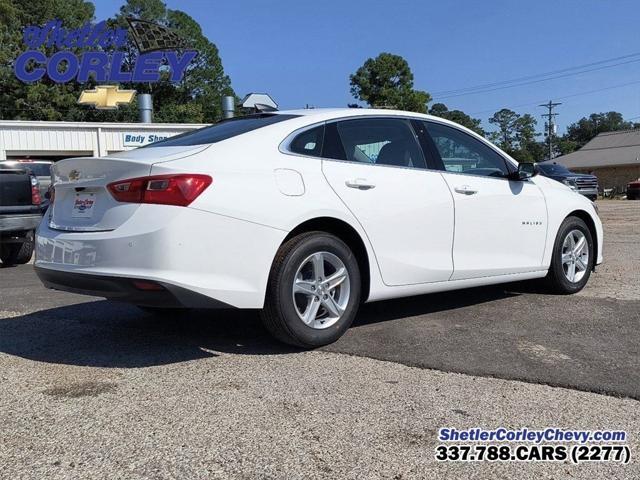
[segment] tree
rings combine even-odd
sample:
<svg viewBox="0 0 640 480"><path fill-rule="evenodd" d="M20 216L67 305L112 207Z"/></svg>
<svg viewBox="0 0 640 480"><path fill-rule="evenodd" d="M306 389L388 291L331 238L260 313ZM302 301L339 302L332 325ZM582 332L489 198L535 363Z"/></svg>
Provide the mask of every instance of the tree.
<svg viewBox="0 0 640 480"><path fill-rule="evenodd" d="M520 115L509 109L501 109L492 116L488 121L498 127L497 131L491 132L490 137L497 142L498 146L517 160L521 162L530 162L541 161L544 157L544 152L543 145L535 139L539 135L535 130L538 121L530 114Z"/></svg>
<svg viewBox="0 0 640 480"><path fill-rule="evenodd" d="M369 58L355 73L350 76L351 93L355 98L368 103L371 107L388 107L422 113L427 113L427 104L431 99L430 95L424 91L413 89L413 75L406 60L400 56L388 53L381 53L375 59Z"/></svg>
<svg viewBox="0 0 640 480"><path fill-rule="evenodd" d="M81 0L31 0L27 2L12 0L0 0L0 119L62 120L74 118L73 112L79 112L80 108L76 103L82 88L77 84L56 84L48 78L43 78L39 83L26 85L16 78L13 71L13 64L18 54L26 49L22 41L22 29L23 25L42 24L52 19L61 19L66 27L75 28L93 19L94 7L92 3ZM53 53L53 48L39 47L47 55Z"/></svg>
<svg viewBox="0 0 640 480"><path fill-rule="evenodd" d="M495 113L489 120L489 123L497 126L498 130L491 134L492 139L497 142L499 147L509 153L512 152L517 141L516 132L517 123L519 116L517 113L509 109L504 108Z"/></svg>
<svg viewBox="0 0 640 480"><path fill-rule="evenodd" d="M45 77L37 83L24 84L15 78L13 66L17 53L26 49L22 42L22 26L33 24L40 25L54 18L62 20L64 28L75 28L94 20L94 7L92 3L81 0L31 0L27 2L15 0L0 0L0 118L19 119L92 121L137 121L138 115L135 103L121 107L113 111L101 111L78 105L77 100L82 90L96 86L92 78L86 85L70 82L66 84L56 84ZM224 72L217 47L204 36L198 23L183 11L167 9L162 0L127 0L115 17L108 20L110 26L128 28L126 17L139 18L169 27L181 35L191 47L198 51L198 56L187 68L184 78L178 83L171 82L166 67L162 68L160 82L152 84L146 83L122 83L121 88L134 89L140 93L152 93L154 104L154 120L162 122L212 122L222 117L220 98L224 95L234 95L229 78ZM131 71L138 54L130 35L124 50L126 60L122 71ZM54 52L54 48L44 49L48 56Z"/></svg>
<svg viewBox="0 0 640 480"><path fill-rule="evenodd" d="M435 103L429 110L429 114L436 116L455 122L470 129L483 136L485 135L485 131L481 126L481 120L473 118L460 110L449 110L445 104L441 103Z"/></svg>
<svg viewBox="0 0 640 480"><path fill-rule="evenodd" d="M622 114L614 111L604 113L593 113L588 117L584 117L572 124L568 126L567 131L563 139L566 142L572 142L564 144L565 148L572 148L576 149L580 148L601 132L624 130L634 128L633 122L624 121Z"/></svg>

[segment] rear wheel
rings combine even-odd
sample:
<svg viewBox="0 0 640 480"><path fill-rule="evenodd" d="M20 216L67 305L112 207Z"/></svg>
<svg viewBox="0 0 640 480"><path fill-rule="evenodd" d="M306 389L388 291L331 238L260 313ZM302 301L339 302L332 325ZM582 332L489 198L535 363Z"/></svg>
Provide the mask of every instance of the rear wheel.
<svg viewBox="0 0 640 480"><path fill-rule="evenodd" d="M17 243L0 243L0 259L5 267L6 266L21 264L25 264L29 262L33 254L34 246L34 231L29 231L24 234L23 242Z"/></svg>
<svg viewBox="0 0 640 480"><path fill-rule="evenodd" d="M336 341L350 326L357 312L360 301L361 289L360 274L357 261L353 253L345 243L333 235L322 232L308 232L293 238L282 245L272 266L264 309L261 314L264 325L277 340L293 345L308 348L318 347Z"/></svg>
<svg viewBox="0 0 640 480"><path fill-rule="evenodd" d="M576 217L568 217L561 225L556 238L550 268L547 277L547 281L553 292L563 294L571 294L582 290L588 281L594 262L595 255L591 233L583 220Z"/></svg>

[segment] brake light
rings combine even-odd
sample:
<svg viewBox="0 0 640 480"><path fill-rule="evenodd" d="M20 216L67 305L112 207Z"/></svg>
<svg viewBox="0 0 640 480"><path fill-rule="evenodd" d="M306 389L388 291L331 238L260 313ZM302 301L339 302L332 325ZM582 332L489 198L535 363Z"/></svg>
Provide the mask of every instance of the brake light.
<svg viewBox="0 0 640 480"><path fill-rule="evenodd" d="M40 205L41 203L41 199L39 187L39 183L36 177L32 176L31 177L31 192L32 204L35 205Z"/></svg>
<svg viewBox="0 0 640 480"><path fill-rule="evenodd" d="M114 199L120 202L156 204L187 206L193 202L212 182L212 178L208 175L192 174L176 174L174 175L163 175L137 178L118 181L108 184L107 187Z"/></svg>

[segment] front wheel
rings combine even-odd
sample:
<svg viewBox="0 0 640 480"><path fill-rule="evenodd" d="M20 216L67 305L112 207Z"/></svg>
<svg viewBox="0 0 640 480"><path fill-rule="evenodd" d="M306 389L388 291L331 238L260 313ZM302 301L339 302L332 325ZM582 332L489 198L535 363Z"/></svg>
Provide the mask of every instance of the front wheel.
<svg viewBox="0 0 640 480"><path fill-rule="evenodd" d="M591 233L584 221L576 217L567 217L559 228L554 247L551 263L547 277L547 281L553 292L561 294L572 294L582 290L588 281L595 261L595 253Z"/></svg>
<svg viewBox="0 0 640 480"><path fill-rule="evenodd" d="M308 232L292 238L282 245L275 258L271 271L264 308L261 314L264 325L275 338L285 343L300 347L311 348L329 344L337 340L351 325L359 307L361 291L361 279L357 260L348 246L338 238L325 232Z"/></svg>

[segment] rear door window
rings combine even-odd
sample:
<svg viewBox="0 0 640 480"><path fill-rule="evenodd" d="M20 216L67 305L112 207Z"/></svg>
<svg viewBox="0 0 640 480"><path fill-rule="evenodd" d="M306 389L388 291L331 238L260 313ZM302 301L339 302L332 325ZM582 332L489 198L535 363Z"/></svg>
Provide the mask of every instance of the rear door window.
<svg viewBox="0 0 640 480"><path fill-rule="evenodd" d="M415 168L426 168L425 159L409 121L401 118L361 118L341 121L336 122L327 126L327 130L324 157L369 164ZM335 127L339 144L329 138L330 130L330 125ZM330 148L331 142L335 144Z"/></svg>

